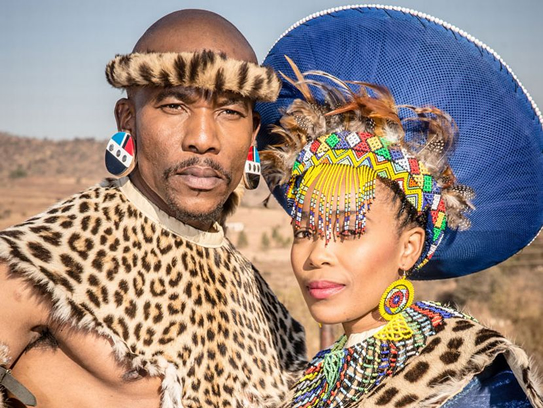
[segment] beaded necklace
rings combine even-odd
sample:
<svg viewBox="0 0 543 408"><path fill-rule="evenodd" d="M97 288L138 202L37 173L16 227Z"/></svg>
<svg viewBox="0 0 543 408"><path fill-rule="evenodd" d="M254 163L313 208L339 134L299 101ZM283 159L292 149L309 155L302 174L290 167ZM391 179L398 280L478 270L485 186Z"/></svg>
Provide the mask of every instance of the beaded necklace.
<svg viewBox="0 0 543 408"><path fill-rule="evenodd" d="M417 302L400 314L375 334L359 344L344 349L347 338L344 334L333 346L318 353L311 362L303 377L295 386L292 407L301 408L334 406L349 407L381 383L386 377L391 376L402 369L410 358L417 355L426 344L426 339L436 334L445 319L452 317L470 318L452 309L433 302Z"/></svg>

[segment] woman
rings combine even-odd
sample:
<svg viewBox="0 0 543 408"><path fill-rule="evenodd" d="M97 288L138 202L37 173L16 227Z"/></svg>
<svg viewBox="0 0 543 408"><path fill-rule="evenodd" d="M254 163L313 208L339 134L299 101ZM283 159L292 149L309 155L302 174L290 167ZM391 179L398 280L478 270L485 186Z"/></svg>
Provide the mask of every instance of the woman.
<svg viewBox="0 0 543 408"><path fill-rule="evenodd" d="M524 351L496 332L483 326L471 317L445 306L430 302L413 302L413 288L407 277L426 278L440 272L444 277L463 273L447 269L455 264L444 256L433 259L438 250L459 247L465 251L461 237L470 226L473 192L471 187L459 183L449 159L456 144L457 125L446 112L432 106L421 107L399 106L385 87L357 82L345 82L323 71L310 71L305 74L288 58L293 76L284 76L288 84L282 92L283 100L274 106L260 107L264 123L274 123L277 116L271 112L283 103L281 121L270 130L276 142L262 153L262 169L270 187L283 203L293 220L294 241L291 254L293 269L311 313L321 323L341 323L346 333L332 347L317 354L293 389L292 400L286 404L293 407L350 406L443 406L447 407L486 406L543 407L536 380ZM332 56L320 37L296 33L296 26L285 38L291 49L280 42L274 46L267 61L277 69L273 56L293 53L299 63L320 68L320 59L306 54L319 47L327 49L327 63L349 68L374 54L342 51L339 61ZM325 32L328 24L335 36L346 25L355 26L358 33L366 22L375 31L379 21L386 21L387 33L395 30L389 7L385 17L373 8L360 7L320 14L317 22L304 20L303 25L319 33ZM483 185L507 183L507 173L495 181L489 157L476 176L483 179ZM292 47L292 37L304 37L305 48ZM448 80L439 88L447 89L452 100L457 97ZM401 10L397 25L405 28L406 12ZM535 212L539 229L541 225L541 210L539 206ZM410 88L412 99L417 101L419 89ZM483 261L479 260L466 273L474 272ZM487 254L488 262L495 262L494 254ZM466 114L476 120L475 109ZM540 170L540 157L532 165ZM476 136L482 137L484 128L479 128ZM425 22L417 16L418 22L426 29ZM483 214L488 210L483 199ZM432 269L432 262L442 263ZM503 253L505 247L495 244ZM537 136L542 136L540 123Z"/></svg>

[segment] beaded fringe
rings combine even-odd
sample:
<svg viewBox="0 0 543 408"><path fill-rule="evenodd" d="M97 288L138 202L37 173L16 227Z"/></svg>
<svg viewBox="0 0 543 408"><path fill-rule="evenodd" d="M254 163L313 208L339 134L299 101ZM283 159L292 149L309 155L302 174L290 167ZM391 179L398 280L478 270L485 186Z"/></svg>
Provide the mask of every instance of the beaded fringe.
<svg viewBox="0 0 543 408"><path fill-rule="evenodd" d="M336 238L340 238L345 231L351 231L357 236L365 233L366 215L375 197L375 183L378 175L373 169L367 166L353 167L348 165L323 163L308 169L296 191L291 213L295 225L299 227L302 223L302 219L307 217L309 228L316 233L328 243L334 234ZM308 214L304 213L304 204L307 199L308 193L310 201ZM351 221L354 212L354 225Z"/></svg>

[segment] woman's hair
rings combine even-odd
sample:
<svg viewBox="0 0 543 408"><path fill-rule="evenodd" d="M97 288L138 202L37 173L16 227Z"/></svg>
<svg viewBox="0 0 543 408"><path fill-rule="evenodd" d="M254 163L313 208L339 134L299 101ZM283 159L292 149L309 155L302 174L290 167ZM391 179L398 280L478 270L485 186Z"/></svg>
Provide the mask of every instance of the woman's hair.
<svg viewBox="0 0 543 408"><path fill-rule="evenodd" d="M419 213L413 205L408 201L404 192L397 183L389 179L383 178L377 179L390 191L387 198L396 211L395 214L395 219L397 223L398 230L397 231L399 236L405 230L415 227L425 228L427 221L427 215L425 212Z"/></svg>

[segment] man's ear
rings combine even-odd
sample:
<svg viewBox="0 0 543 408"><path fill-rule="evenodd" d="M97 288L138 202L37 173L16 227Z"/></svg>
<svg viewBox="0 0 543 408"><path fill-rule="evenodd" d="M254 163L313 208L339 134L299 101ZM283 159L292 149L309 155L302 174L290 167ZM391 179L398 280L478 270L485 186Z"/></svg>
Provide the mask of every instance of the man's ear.
<svg viewBox="0 0 543 408"><path fill-rule="evenodd" d="M403 232L401 238L402 251L400 257L399 263L399 268L403 270L409 270L413 267L420 256L424 247L425 241L425 231L420 227L415 227Z"/></svg>
<svg viewBox="0 0 543 408"><path fill-rule="evenodd" d="M251 143L254 143L255 140L260 128L261 122L261 118L259 113L254 111L253 110L252 116L253 114L253 130L252 139Z"/></svg>
<svg viewBox="0 0 543 408"><path fill-rule="evenodd" d="M126 131L135 137L136 128L135 123L135 108L132 101L126 98L123 98L118 100L115 106L114 113L117 125L118 131Z"/></svg>

